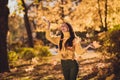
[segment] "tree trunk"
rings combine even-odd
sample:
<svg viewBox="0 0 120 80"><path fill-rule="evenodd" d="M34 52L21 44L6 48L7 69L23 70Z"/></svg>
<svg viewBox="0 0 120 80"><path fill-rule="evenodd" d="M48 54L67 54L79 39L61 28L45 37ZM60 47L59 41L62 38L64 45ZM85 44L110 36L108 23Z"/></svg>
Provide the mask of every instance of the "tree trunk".
<svg viewBox="0 0 120 80"><path fill-rule="evenodd" d="M64 7L62 6L60 6L61 12L60 16L61 14L61 20L64 21L64 16L65 18L64 11ZM64 3L64 0L61 0L61 5L65 4Z"/></svg>
<svg viewBox="0 0 120 80"><path fill-rule="evenodd" d="M23 4L22 6L24 7L24 13L25 11L24 17L24 21L27 32L28 37L28 41L29 47L34 47L33 40L32 33L31 29L30 24L27 13L27 8L26 8L24 0L21 0Z"/></svg>
<svg viewBox="0 0 120 80"><path fill-rule="evenodd" d="M8 0L0 0L0 73L7 72L9 72L10 71L8 62L7 49L7 39L8 25L8 20L9 10L7 6L6 5L8 4Z"/></svg>
<svg viewBox="0 0 120 80"><path fill-rule="evenodd" d="M104 25L102 19L102 14L100 8L100 0L97 0L98 6L98 13L100 17L101 26L103 27Z"/></svg>
<svg viewBox="0 0 120 80"><path fill-rule="evenodd" d="M100 0L97 0L98 8L98 12L100 19L101 24L100 29L100 31L96 31L95 29L94 34L96 35L97 34L108 30L107 27L107 0L105 0L105 12L104 10L105 13L104 14L105 18L103 19L105 19L103 23L102 12L100 11L103 11L99 8L101 7L100 2Z"/></svg>
<svg viewBox="0 0 120 80"><path fill-rule="evenodd" d="M108 31L107 26L107 10L108 12L107 5L108 1L106 0L105 1L105 31Z"/></svg>

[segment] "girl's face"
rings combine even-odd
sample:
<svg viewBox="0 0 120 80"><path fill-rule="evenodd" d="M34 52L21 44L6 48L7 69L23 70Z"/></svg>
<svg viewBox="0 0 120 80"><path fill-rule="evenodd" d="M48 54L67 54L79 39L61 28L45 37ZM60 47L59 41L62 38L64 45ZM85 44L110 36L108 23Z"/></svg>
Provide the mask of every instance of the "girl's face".
<svg viewBox="0 0 120 80"><path fill-rule="evenodd" d="M64 32L68 32L69 30L68 26L66 25L68 24L63 23L61 26L61 31Z"/></svg>

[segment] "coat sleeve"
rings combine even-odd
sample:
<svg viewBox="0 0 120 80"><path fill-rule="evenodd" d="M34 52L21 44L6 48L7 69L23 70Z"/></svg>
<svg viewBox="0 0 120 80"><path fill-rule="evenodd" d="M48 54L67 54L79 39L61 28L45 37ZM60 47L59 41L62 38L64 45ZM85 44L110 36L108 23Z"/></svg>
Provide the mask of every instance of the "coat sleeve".
<svg viewBox="0 0 120 80"><path fill-rule="evenodd" d="M46 30L46 34L45 35L47 40L48 40L52 43L56 45L59 45L60 37L60 36L51 35L50 30Z"/></svg>
<svg viewBox="0 0 120 80"><path fill-rule="evenodd" d="M87 50L83 48L82 47L80 43L80 38L78 37L76 37L73 42L75 49L75 53L78 55L84 54L83 53Z"/></svg>

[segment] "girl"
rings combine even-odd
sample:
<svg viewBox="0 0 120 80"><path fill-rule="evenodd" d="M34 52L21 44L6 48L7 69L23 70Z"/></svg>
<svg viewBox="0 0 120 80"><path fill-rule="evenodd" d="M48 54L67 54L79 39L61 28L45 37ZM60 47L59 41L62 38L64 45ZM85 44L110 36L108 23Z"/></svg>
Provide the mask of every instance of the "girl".
<svg viewBox="0 0 120 80"><path fill-rule="evenodd" d="M63 23L60 28L61 32L61 35L60 36L56 36L50 35L50 22L48 20L44 20L48 23L48 26L46 32L46 38L51 42L56 45L58 45L58 53L57 58L59 58L61 60L62 70L64 77L65 80L76 80L78 72L78 68L79 69L76 57L76 55L82 55L80 54L84 52L90 47L92 46L90 45L89 45L85 48L83 49L80 44L80 38L76 36L71 25L68 23Z"/></svg>

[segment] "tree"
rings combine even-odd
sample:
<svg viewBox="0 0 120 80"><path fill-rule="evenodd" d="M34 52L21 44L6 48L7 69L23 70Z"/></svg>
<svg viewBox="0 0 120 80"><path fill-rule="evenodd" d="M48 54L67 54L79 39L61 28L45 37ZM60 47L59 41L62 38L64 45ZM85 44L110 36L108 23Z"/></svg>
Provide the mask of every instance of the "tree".
<svg viewBox="0 0 120 80"><path fill-rule="evenodd" d="M107 27L107 5L108 1L106 0L104 2L104 19L103 19L102 20L102 15L101 11L103 11L99 8L101 7L100 4L100 0L97 1L98 5L98 13L100 17L101 27L100 25L101 30L98 32L103 32L108 30ZM104 20L104 22L102 21ZM103 5L102 4L102 6L103 6Z"/></svg>
<svg viewBox="0 0 120 80"><path fill-rule="evenodd" d="M8 20L9 10L7 6L8 2L8 0L0 0L0 73L7 72L11 71L9 69L8 59L7 52L7 39L8 25Z"/></svg>
<svg viewBox="0 0 120 80"><path fill-rule="evenodd" d="M32 34L31 28L28 17L27 12L28 14L27 10L28 11L26 6L24 0L20 0L22 1L22 5L24 8L24 14L25 12L24 17L24 21L27 32L28 38L29 47L34 47Z"/></svg>
<svg viewBox="0 0 120 80"><path fill-rule="evenodd" d="M71 13L73 13L75 9L76 6L78 6L78 3L80 3L80 1L76 0L71 1L73 0L50 0L44 1L45 0L41 1L38 5L38 7L37 12L38 10L37 25L38 25L42 27L45 26L43 24L45 23L41 21L44 21L41 19L44 15L48 20L50 20L52 27L53 28L55 29L55 25L56 26L60 24L64 21L67 21L71 23L72 22L71 19ZM74 6L75 1L77 5L75 5Z"/></svg>

